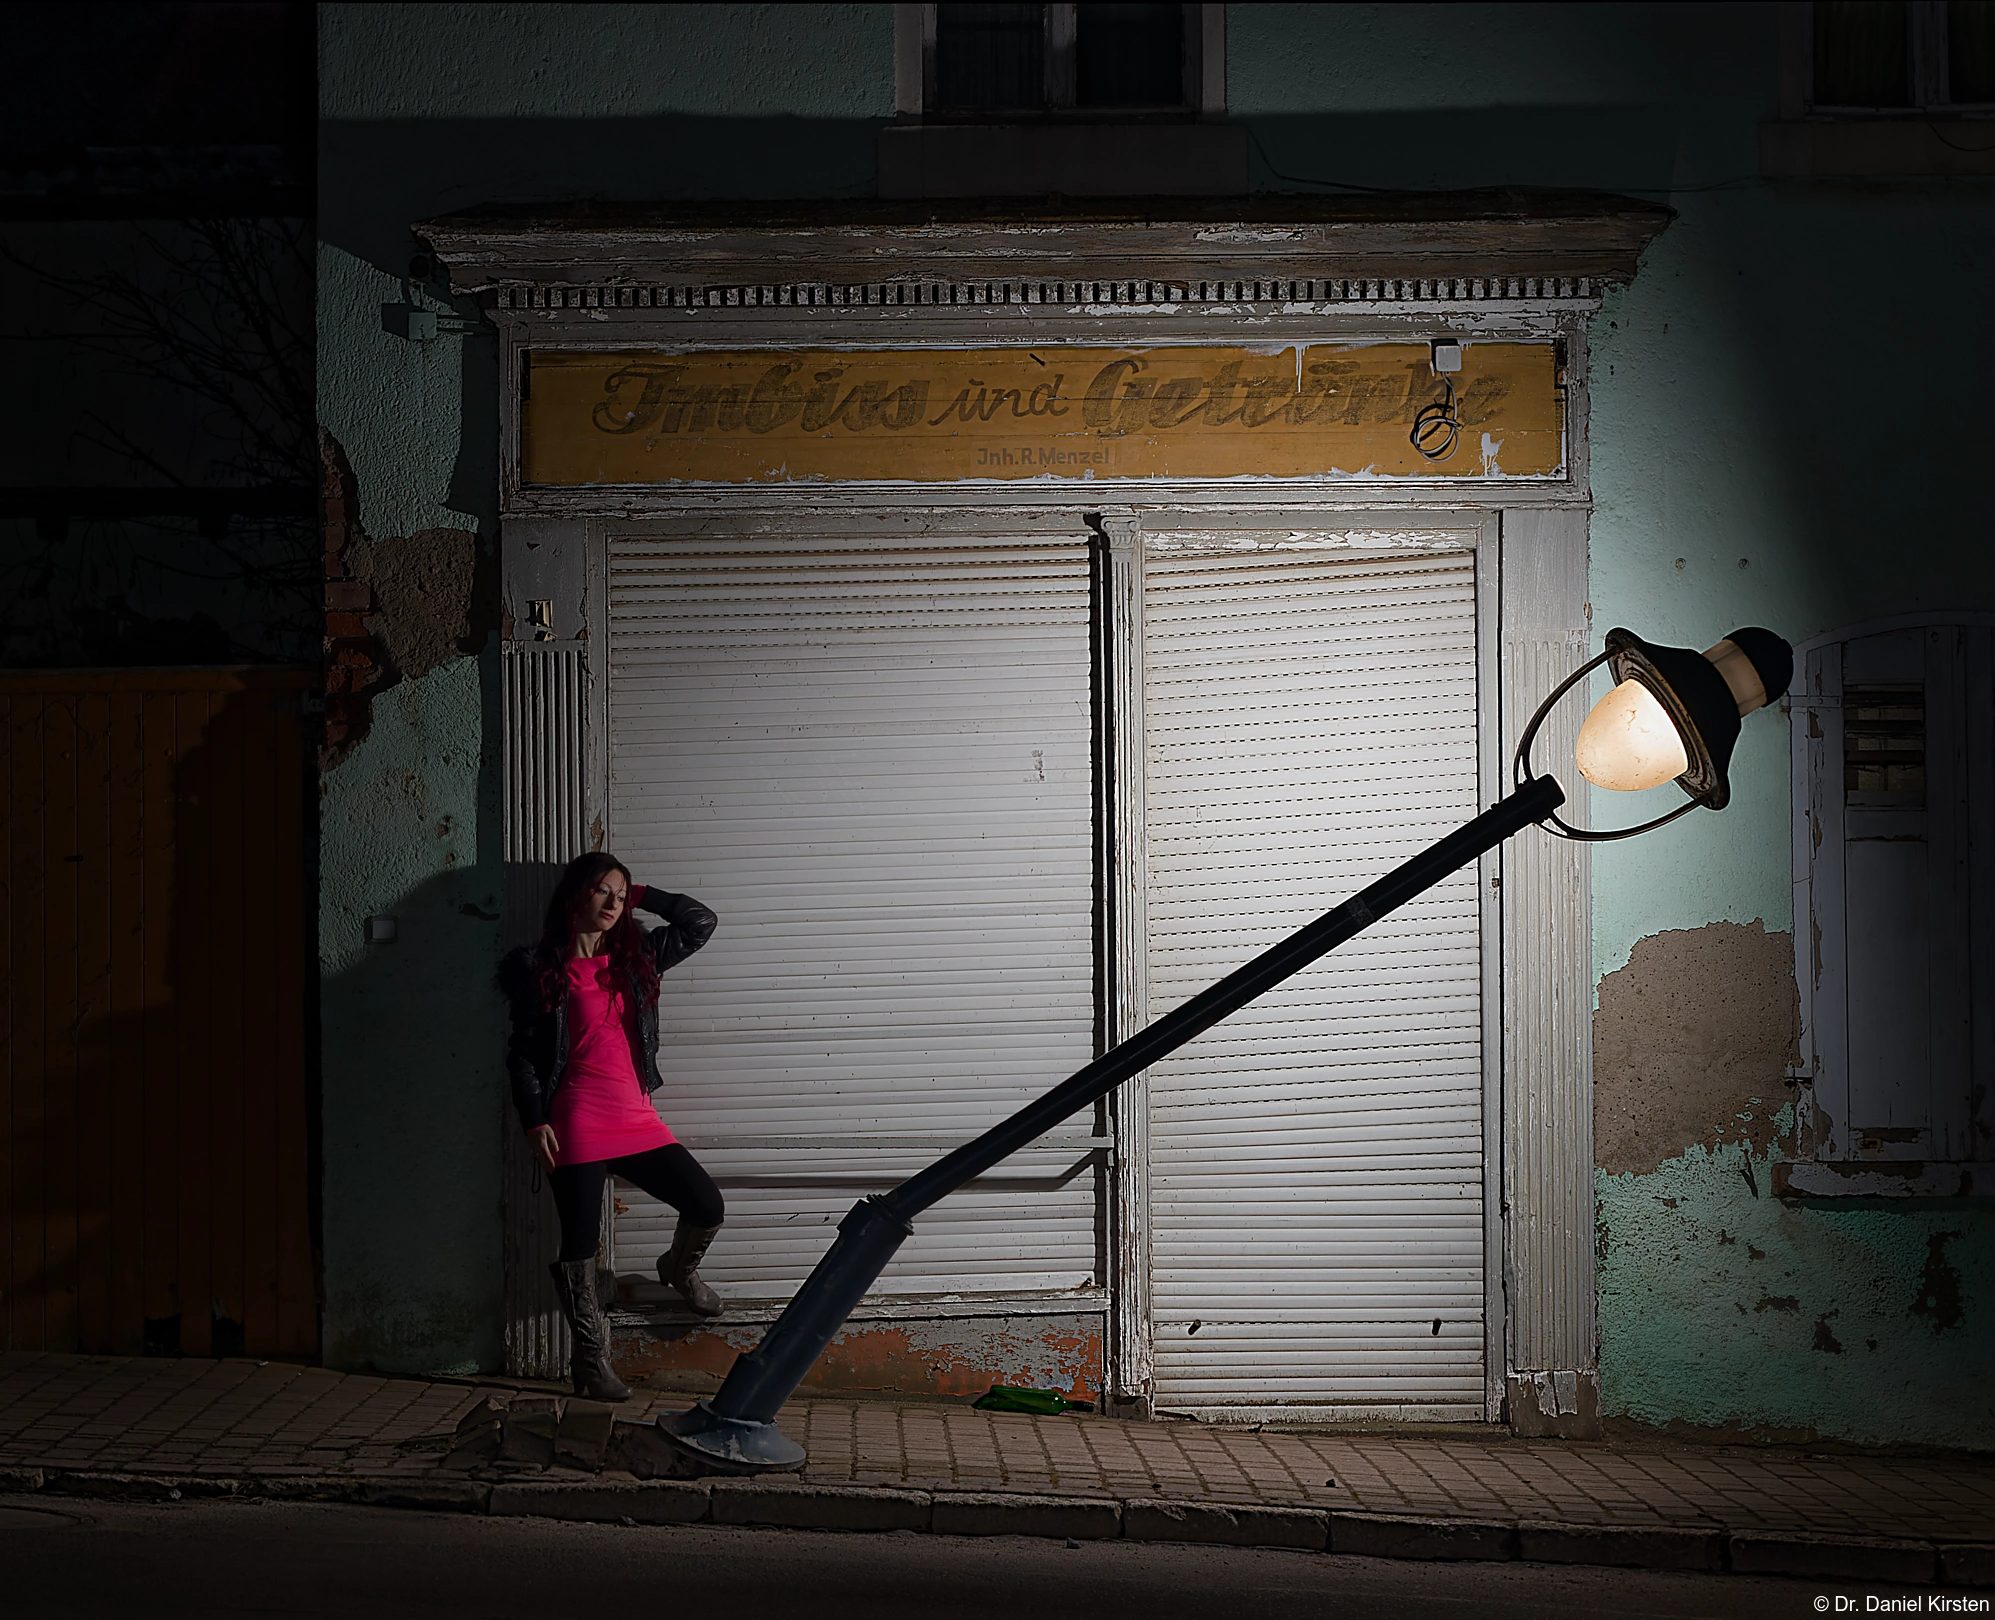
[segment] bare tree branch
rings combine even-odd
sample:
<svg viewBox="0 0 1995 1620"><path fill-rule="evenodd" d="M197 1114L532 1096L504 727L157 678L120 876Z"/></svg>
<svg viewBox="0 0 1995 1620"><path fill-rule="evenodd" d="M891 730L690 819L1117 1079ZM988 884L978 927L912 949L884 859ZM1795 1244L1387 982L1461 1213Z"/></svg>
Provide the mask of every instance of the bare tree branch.
<svg viewBox="0 0 1995 1620"><path fill-rule="evenodd" d="M7 334L13 341L59 343L101 362L104 375L164 386L200 416L208 466L191 470L155 431L100 411L86 412L79 435L151 482L183 487L191 483L315 489L317 478L312 232L305 221L265 218L183 220L139 235L127 265L73 277L0 249L49 293L45 306L67 312L63 327ZM300 650L315 643L319 632L319 546L309 518L234 517L218 534L164 521L129 527L133 565L237 588L254 599L277 638ZM70 616L98 611L87 592L101 588L124 610L140 588L136 572L92 565L59 537L47 534L0 569L0 585ZM60 577L74 576L76 600L65 607L52 599ZM152 533L167 555L148 555L139 531Z"/></svg>

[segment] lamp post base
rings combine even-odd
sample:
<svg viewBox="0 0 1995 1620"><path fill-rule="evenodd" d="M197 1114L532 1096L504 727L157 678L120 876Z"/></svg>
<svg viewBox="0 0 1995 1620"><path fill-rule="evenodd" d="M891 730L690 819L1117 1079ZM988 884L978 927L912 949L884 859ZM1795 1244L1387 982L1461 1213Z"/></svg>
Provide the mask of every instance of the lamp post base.
<svg viewBox="0 0 1995 1620"><path fill-rule="evenodd" d="M806 1450L783 1435L774 1422L728 1418L713 1412L705 1401L685 1412L656 1420L661 1435L699 1473L730 1474L758 1474L796 1471L805 1460Z"/></svg>

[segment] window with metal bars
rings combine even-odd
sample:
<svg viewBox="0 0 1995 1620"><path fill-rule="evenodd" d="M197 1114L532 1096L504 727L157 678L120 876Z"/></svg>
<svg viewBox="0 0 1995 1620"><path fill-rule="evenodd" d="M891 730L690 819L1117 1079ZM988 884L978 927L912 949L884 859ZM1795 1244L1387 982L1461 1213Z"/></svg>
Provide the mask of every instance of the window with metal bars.
<svg viewBox="0 0 1995 1620"><path fill-rule="evenodd" d="M1843 692L1844 800L1847 806L1922 808L1925 798L1925 697L1921 683L1847 685Z"/></svg>

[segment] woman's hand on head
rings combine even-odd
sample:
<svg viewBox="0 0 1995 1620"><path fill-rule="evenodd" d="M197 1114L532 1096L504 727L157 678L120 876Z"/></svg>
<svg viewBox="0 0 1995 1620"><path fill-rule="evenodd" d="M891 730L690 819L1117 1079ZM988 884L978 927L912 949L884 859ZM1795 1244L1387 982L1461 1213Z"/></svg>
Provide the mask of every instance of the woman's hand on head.
<svg viewBox="0 0 1995 1620"><path fill-rule="evenodd" d="M551 1125L543 1125L529 1132L529 1143L547 1169L557 1168L556 1160L560 1150L557 1136Z"/></svg>

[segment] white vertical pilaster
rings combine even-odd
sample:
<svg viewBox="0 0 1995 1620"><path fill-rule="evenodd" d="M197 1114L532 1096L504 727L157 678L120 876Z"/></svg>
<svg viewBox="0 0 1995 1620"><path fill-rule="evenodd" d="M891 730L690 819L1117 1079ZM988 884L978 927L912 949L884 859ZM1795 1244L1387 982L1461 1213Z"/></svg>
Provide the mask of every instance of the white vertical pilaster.
<svg viewBox="0 0 1995 1620"><path fill-rule="evenodd" d="M1589 871L1586 846L1528 828L1503 848L1503 1129L1509 1416L1516 1432L1580 1436L1599 1432L1591 1078L1591 965ZM1509 750L1544 696L1587 656L1587 516L1579 510L1507 511L1502 524L1501 621L1504 747ZM1548 719L1534 747L1536 765L1577 791L1562 814L1584 826L1587 802L1571 762L1585 696L1576 692Z"/></svg>
<svg viewBox="0 0 1995 1620"><path fill-rule="evenodd" d="M1100 675L1105 689L1099 709L1106 733L1100 753L1105 776L1103 802L1107 831L1103 890L1107 952L1105 1039L1112 1046L1140 1031L1148 1022L1147 840L1146 825L1142 535L1138 519L1128 516L1104 516L1099 523L1106 540L1102 583ZM1148 1412L1155 1387L1150 1295L1148 1079L1139 1074L1112 1094L1111 1117L1115 1145L1110 1400L1120 1409Z"/></svg>
<svg viewBox="0 0 1995 1620"><path fill-rule="evenodd" d="M595 808L588 763L589 669L585 649L583 523L509 518L502 525L502 668L503 850L506 873L505 943L508 949L539 938L543 912L563 864L590 847L588 829ZM552 1198L526 1144L509 1098L501 1099L505 1370L514 1377L566 1377L570 1340L549 1284L547 1268L559 1251L559 1229Z"/></svg>

